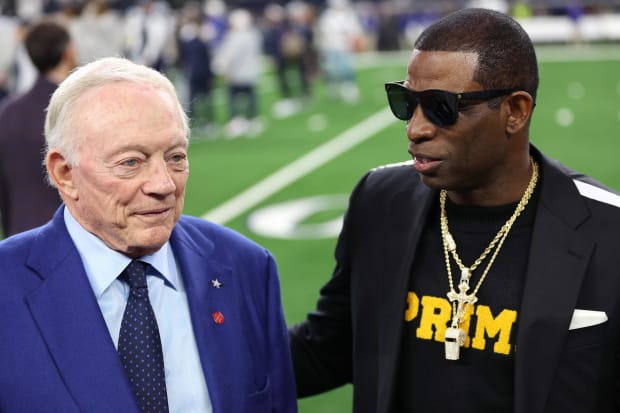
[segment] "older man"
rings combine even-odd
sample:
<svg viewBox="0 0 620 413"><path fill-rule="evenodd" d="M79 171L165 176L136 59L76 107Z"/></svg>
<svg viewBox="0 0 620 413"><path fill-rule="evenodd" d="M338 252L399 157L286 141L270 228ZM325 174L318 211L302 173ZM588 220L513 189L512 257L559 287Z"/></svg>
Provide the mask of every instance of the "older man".
<svg viewBox="0 0 620 413"><path fill-rule="evenodd" d="M171 83L156 71L121 58L106 58L82 67L61 84L52 97L46 120L46 164L50 182L57 187L64 204L48 224L0 242L0 366L0 412L296 412L295 391L275 263L269 252L228 229L182 214L188 170L188 123Z"/></svg>

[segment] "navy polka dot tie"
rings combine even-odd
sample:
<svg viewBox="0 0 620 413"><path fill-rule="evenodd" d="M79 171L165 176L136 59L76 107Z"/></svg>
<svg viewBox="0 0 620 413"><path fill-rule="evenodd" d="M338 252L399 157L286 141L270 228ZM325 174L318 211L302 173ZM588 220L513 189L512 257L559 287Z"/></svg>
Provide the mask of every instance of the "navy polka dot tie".
<svg viewBox="0 0 620 413"><path fill-rule="evenodd" d="M138 405L142 412L154 413L169 412L166 389L163 357L159 331L153 310L149 301L146 277L146 263L133 260L119 277L129 285L130 291L128 300L121 324L118 346L118 352L124 369L129 379Z"/></svg>

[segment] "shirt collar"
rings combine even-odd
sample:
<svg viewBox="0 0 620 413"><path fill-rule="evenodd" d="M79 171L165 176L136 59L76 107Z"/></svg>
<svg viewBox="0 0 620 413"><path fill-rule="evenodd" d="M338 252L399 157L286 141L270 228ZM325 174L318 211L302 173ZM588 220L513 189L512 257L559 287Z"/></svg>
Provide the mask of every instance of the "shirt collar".
<svg viewBox="0 0 620 413"><path fill-rule="evenodd" d="M132 260L132 259L110 248L99 238L82 227L72 215L65 205L64 212L64 220L68 231L81 257L88 279L95 294L98 299ZM138 258L155 268L156 274L148 274L162 277L167 286L177 290L179 286L176 262L170 245L167 241L157 252Z"/></svg>

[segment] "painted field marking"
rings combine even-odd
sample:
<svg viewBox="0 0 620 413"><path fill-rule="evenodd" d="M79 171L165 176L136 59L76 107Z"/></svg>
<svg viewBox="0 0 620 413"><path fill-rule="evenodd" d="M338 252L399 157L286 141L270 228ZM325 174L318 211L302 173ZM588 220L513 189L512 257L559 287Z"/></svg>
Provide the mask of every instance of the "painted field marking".
<svg viewBox="0 0 620 413"><path fill-rule="evenodd" d="M387 108L376 113L369 118L301 157L229 200L202 215L204 219L223 224L239 216L270 196L299 179L317 169L356 145L371 137L392 123L397 121ZM536 49L539 62L589 61L610 60L620 60L620 53L616 46L596 46L580 47L572 46L564 47L537 45ZM411 51L400 51L393 53L385 53L380 54L372 53L357 57L356 67L361 70L373 67L391 65L405 66Z"/></svg>
<svg viewBox="0 0 620 413"><path fill-rule="evenodd" d="M246 212L264 200L301 178L317 169L357 145L373 136L396 121L389 108L381 110L327 142L309 152L248 188L229 200L202 215L202 218L217 223L224 224Z"/></svg>

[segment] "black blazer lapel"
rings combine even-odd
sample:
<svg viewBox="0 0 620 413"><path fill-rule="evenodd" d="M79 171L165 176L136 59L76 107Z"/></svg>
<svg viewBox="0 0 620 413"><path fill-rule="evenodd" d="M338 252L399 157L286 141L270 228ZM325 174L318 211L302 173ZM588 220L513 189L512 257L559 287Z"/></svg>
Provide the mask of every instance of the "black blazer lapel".
<svg viewBox="0 0 620 413"><path fill-rule="evenodd" d="M391 199L391 208L392 214L383 239L386 243L386 276L380 285L383 291L380 295L386 300L378 306L380 310L379 319L380 330L378 340L379 354L382 359L379 363L377 412L385 412L389 410L394 390L400 346L401 334L404 321L405 299L415 250L423 230L426 217L436 195L436 192L419 183L412 192L399 192Z"/></svg>
<svg viewBox="0 0 620 413"><path fill-rule="evenodd" d="M572 314L576 304L580 288L594 244L577 233L576 228L590 215L571 179L544 161L543 180L530 249L530 256L521 305L515 360L515 413L542 413L553 381L560 350L567 336Z"/></svg>

